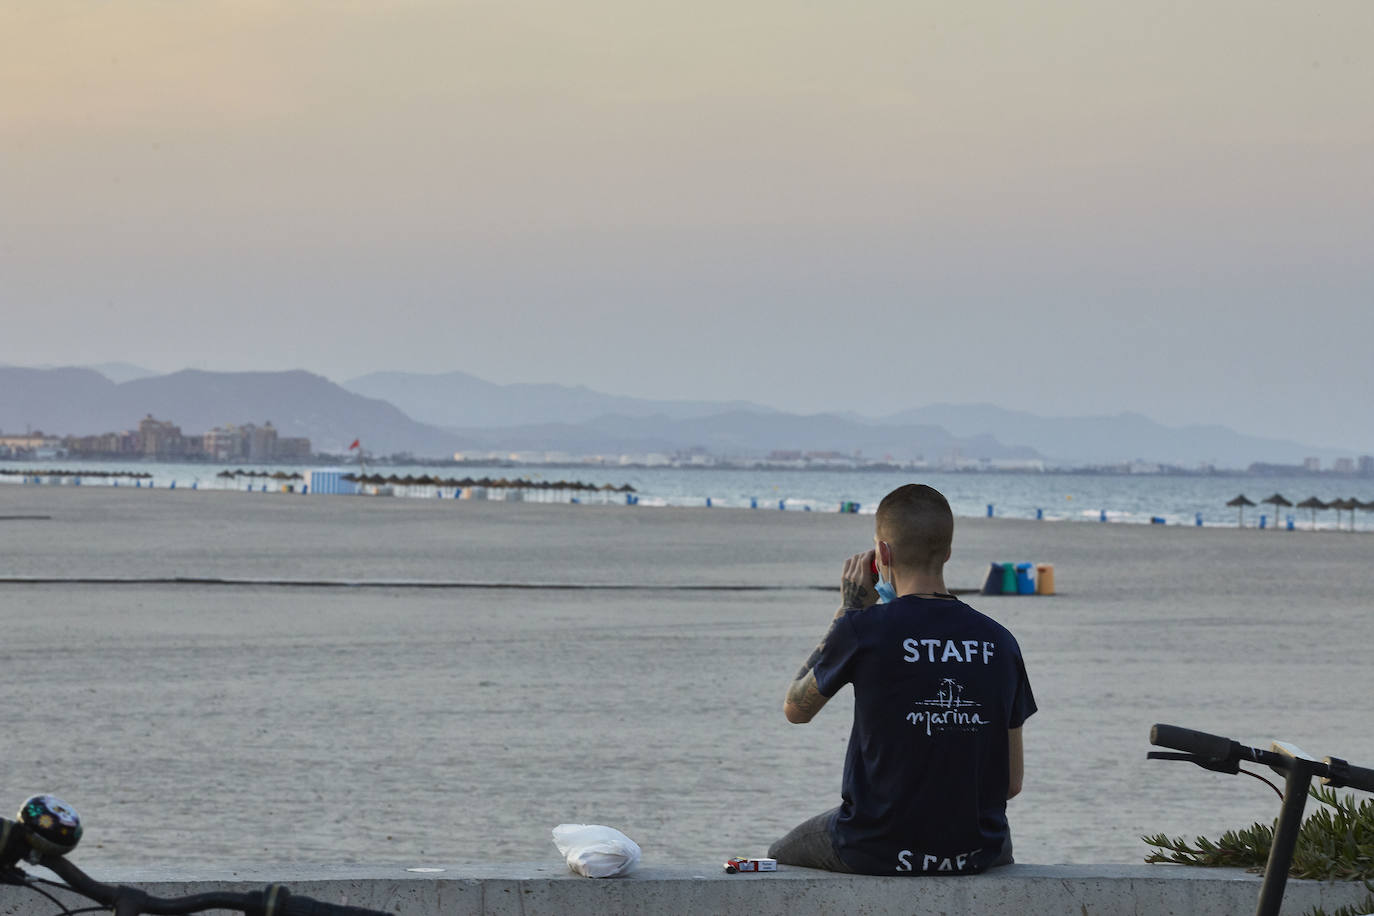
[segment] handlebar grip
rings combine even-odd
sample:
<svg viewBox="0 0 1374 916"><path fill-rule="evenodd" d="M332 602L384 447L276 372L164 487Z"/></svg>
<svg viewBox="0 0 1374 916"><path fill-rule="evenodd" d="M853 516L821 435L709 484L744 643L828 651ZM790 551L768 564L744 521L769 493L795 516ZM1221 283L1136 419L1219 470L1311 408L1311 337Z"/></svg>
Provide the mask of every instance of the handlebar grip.
<svg viewBox="0 0 1374 916"><path fill-rule="evenodd" d="M1353 766L1337 758L1327 757L1325 759L1331 771L1327 778L1322 781L1326 784L1352 788L1368 792L1374 792L1374 769Z"/></svg>
<svg viewBox="0 0 1374 916"><path fill-rule="evenodd" d="M386 912L360 907L338 904L333 904L288 892L283 888L278 893L278 905L274 910L282 916L395 916Z"/></svg>
<svg viewBox="0 0 1374 916"><path fill-rule="evenodd" d="M1151 728L1150 739L1152 744L1195 754L1208 759L1224 760L1232 757L1232 748L1235 743L1231 739L1177 726L1164 724L1156 724Z"/></svg>

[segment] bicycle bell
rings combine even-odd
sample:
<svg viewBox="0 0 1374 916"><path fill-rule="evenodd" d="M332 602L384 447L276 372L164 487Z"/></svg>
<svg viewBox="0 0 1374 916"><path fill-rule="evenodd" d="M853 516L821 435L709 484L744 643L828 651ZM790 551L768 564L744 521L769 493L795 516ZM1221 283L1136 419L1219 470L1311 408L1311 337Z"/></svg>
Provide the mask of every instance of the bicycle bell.
<svg viewBox="0 0 1374 916"><path fill-rule="evenodd" d="M53 795L39 795L28 798L21 806L17 815L20 822L28 828L29 843L38 853L64 855L76 847L82 835L82 828L79 815L70 805Z"/></svg>

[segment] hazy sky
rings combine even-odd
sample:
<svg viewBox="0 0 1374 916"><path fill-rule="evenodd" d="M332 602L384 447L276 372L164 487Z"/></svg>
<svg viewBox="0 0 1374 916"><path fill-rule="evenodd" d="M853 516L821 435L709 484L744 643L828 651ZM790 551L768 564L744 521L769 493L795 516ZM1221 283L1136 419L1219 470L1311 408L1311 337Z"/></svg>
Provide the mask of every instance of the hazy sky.
<svg viewBox="0 0 1374 916"><path fill-rule="evenodd" d="M125 360L157 369L312 369L339 381L377 369L471 372L493 381L555 381L650 397L745 398L788 409L882 412L933 402L988 402L1055 415L1139 410L1167 423L1207 423L1374 451L1374 1L1021 3L765 0L519 2L0 0L0 362L65 364Z"/></svg>

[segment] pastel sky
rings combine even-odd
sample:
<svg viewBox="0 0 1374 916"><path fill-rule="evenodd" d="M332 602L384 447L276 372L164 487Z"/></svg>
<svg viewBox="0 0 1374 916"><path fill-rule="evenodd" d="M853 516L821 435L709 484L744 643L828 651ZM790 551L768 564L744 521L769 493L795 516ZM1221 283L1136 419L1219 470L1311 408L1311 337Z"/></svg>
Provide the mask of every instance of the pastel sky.
<svg viewBox="0 0 1374 916"><path fill-rule="evenodd" d="M449 2L202 0L0 0L0 362L28 365L128 361L155 369L310 369L340 381L375 370L467 371L496 382L553 381L651 397L743 398L794 410L852 409L875 414L935 402L983 402L1059 415L1140 411L1167 423L1213 422L1317 444L1374 450L1374 2L987 2L626 0Z"/></svg>

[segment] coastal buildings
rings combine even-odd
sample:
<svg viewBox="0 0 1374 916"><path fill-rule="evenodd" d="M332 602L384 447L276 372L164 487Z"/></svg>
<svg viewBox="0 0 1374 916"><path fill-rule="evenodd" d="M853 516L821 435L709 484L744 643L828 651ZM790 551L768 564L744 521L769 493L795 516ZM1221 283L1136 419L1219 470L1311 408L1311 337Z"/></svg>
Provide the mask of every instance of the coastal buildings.
<svg viewBox="0 0 1374 916"><path fill-rule="evenodd" d="M180 427L168 421L158 421L149 414L139 424L137 433L138 441L138 453L148 458L167 458L182 457L202 451L199 447L190 446L186 438L182 435Z"/></svg>
<svg viewBox="0 0 1374 916"><path fill-rule="evenodd" d="M60 444L59 437L47 436L40 430L20 435L0 435L0 458L23 459L33 459L53 456Z"/></svg>
<svg viewBox="0 0 1374 916"><path fill-rule="evenodd" d="M260 427L252 424L218 426L201 435L186 435L175 423L156 419L150 413L140 421L137 429L86 436L68 436L59 441L68 456L80 458L139 457L158 460L205 459L220 461L243 460L261 462L306 460L312 455L310 440L304 437L281 437L269 420Z"/></svg>

